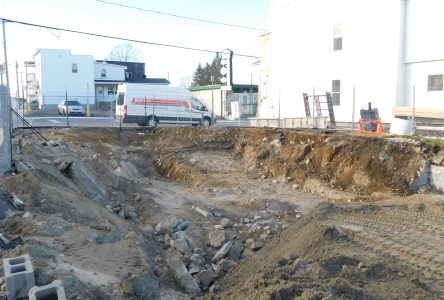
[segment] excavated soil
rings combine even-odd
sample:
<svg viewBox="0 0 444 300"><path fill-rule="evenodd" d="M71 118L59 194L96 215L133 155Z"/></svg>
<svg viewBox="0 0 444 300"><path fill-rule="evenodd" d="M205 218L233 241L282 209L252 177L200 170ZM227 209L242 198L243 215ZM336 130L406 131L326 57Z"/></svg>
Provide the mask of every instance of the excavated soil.
<svg viewBox="0 0 444 300"><path fill-rule="evenodd" d="M263 129L165 127L150 131L103 129L62 129L41 131L50 142L43 141L26 130L14 131L13 147L17 170L14 175L0 178L0 207L11 207L7 196L13 194L25 203L24 210L11 209L0 215L0 232L10 239L22 236L23 244L11 250L0 249L1 258L30 253L38 286L46 284L62 278L68 299L184 299L200 297L211 299L438 299L444 296L444 198L425 185L418 191L415 183L426 164L443 166L444 154L440 145L407 139L387 137L358 136L336 131L298 131ZM232 248L219 258L217 252L227 244ZM221 241L214 237L222 234Z"/></svg>

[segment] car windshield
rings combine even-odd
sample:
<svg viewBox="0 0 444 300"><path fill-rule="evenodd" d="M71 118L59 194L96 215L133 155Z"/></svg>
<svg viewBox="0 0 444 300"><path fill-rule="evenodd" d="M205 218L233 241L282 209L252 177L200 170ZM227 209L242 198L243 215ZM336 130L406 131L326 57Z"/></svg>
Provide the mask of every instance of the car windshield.
<svg viewBox="0 0 444 300"><path fill-rule="evenodd" d="M80 103L77 101L66 101L66 103L65 101L66 105L73 106L80 106Z"/></svg>

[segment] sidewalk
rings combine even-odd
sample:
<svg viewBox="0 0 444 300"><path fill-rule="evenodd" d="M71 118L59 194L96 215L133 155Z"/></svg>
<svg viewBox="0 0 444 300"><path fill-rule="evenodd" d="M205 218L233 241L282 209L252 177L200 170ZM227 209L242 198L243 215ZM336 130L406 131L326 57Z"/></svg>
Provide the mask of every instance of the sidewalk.
<svg viewBox="0 0 444 300"><path fill-rule="evenodd" d="M39 110L32 110L27 114L24 116L29 117L56 117L63 116L58 114L57 108L53 109ZM91 108L90 111L91 113L91 117L114 117L114 111L111 111L111 109L104 110L95 108ZM21 114L21 109L20 112Z"/></svg>

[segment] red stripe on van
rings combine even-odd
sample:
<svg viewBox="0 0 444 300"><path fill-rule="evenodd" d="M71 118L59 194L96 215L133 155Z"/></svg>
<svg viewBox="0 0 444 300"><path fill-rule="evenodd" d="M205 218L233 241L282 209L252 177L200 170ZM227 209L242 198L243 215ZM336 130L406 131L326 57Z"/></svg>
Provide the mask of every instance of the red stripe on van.
<svg viewBox="0 0 444 300"><path fill-rule="evenodd" d="M131 102L135 104L140 104L142 105L146 103L148 104L161 105L181 106L183 106L187 108L189 107L189 103L187 101L183 100L174 100L160 99L136 98L132 98Z"/></svg>

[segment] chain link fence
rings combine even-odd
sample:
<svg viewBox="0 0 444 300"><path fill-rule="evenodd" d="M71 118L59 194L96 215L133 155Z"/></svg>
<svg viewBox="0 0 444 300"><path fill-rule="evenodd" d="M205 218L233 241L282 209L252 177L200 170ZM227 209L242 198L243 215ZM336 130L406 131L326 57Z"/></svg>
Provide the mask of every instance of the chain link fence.
<svg viewBox="0 0 444 300"><path fill-rule="evenodd" d="M10 132L11 128L10 113L10 98L7 86L0 86L0 177L6 172L11 169L11 163L12 159L11 155Z"/></svg>

